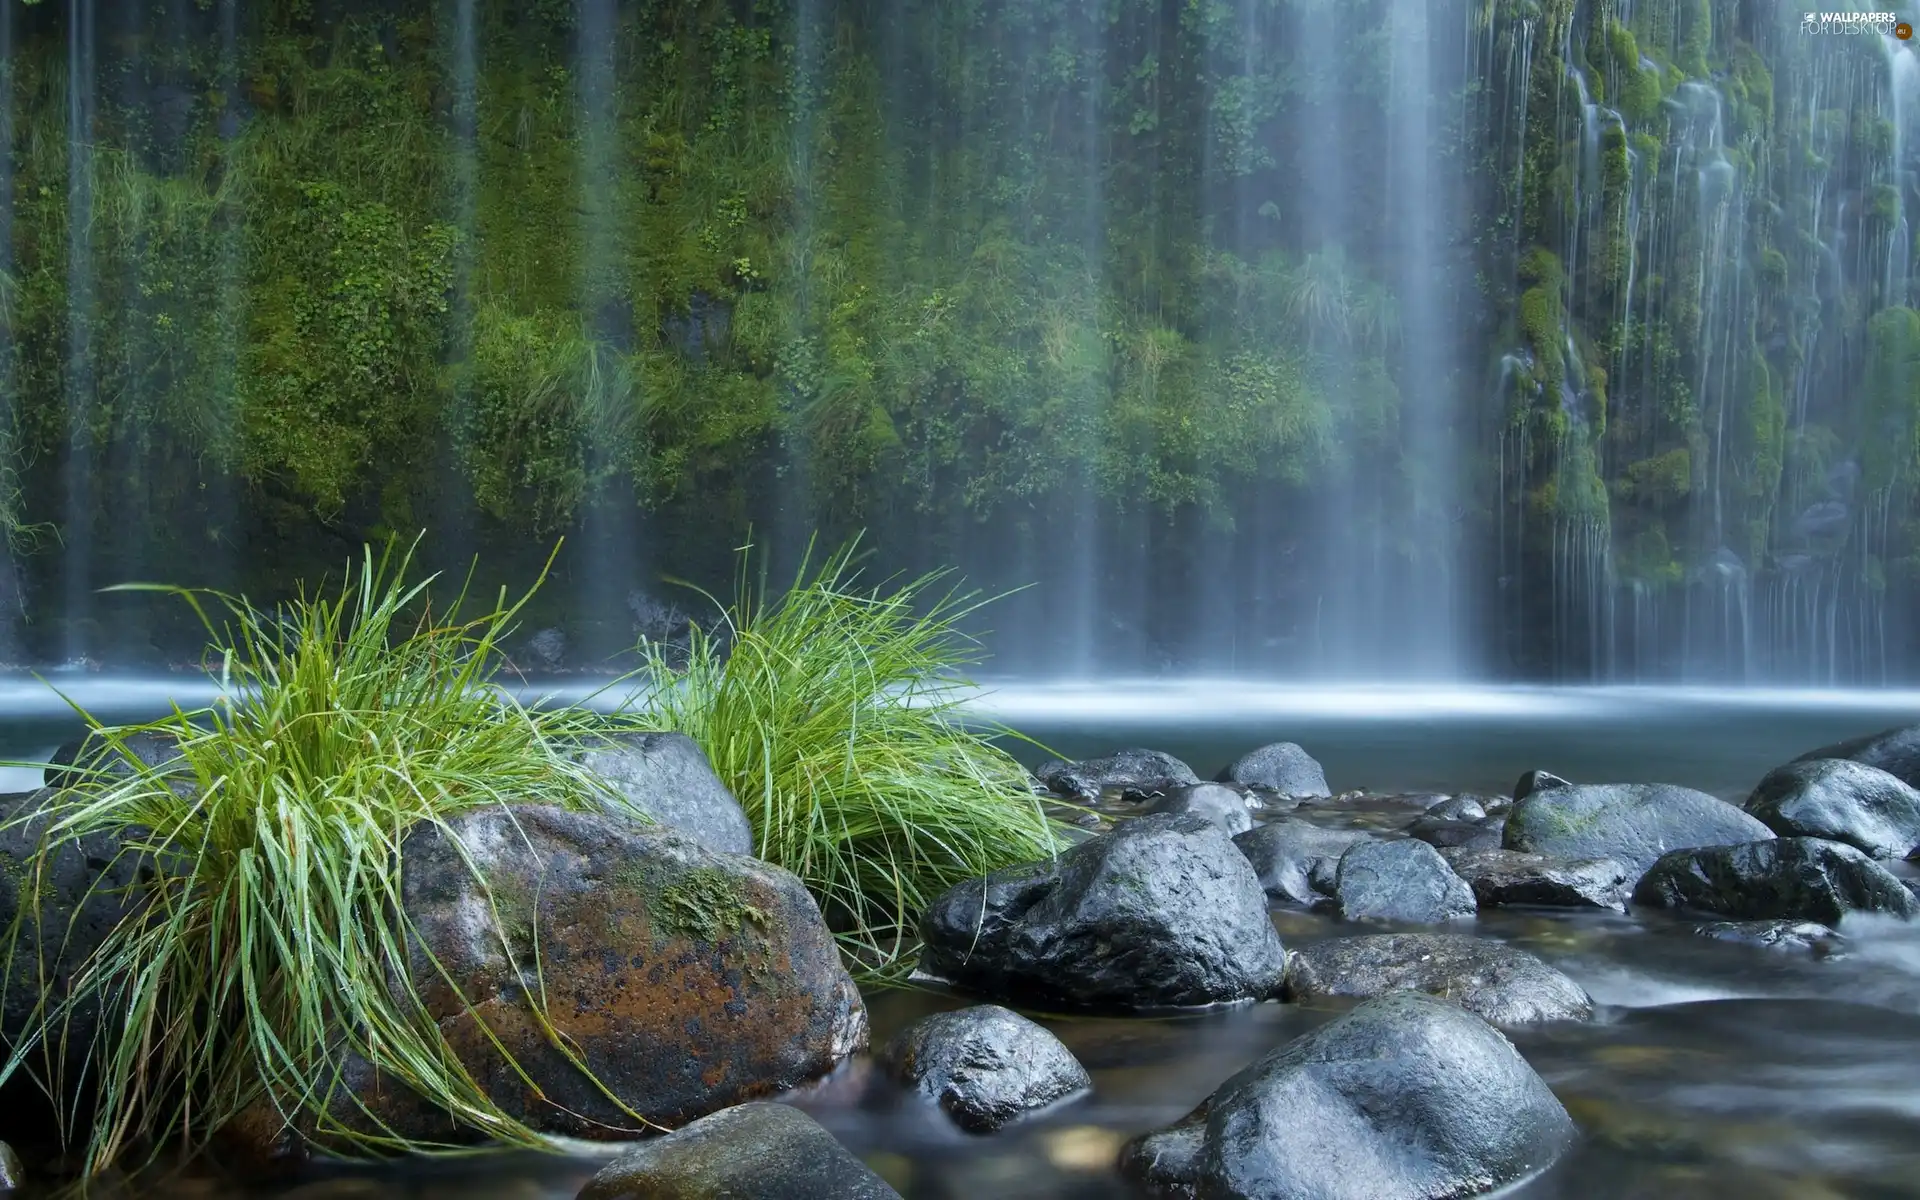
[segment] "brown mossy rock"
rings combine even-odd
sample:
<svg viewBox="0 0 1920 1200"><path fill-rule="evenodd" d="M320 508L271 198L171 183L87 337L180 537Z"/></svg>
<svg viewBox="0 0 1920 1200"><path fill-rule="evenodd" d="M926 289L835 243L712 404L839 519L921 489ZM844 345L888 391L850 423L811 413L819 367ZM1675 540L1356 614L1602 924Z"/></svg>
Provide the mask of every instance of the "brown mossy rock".
<svg viewBox="0 0 1920 1200"><path fill-rule="evenodd" d="M868 1015L813 899L797 876L758 859L710 850L686 835L605 814L518 805L481 810L410 833L402 847L403 899L418 936L410 967L418 992L463 1064L502 1111L541 1131L586 1138L632 1138L641 1122L672 1129L710 1113L816 1079L867 1044ZM354 1082L367 1113L352 1113L350 1123L365 1128L369 1113L392 1131L416 1140L446 1140L452 1133L448 1116L362 1068ZM527 997L543 994L550 1035ZM557 1036L592 1074L583 1073L555 1043ZM513 1057L512 1064L490 1043L488 1030Z"/></svg>

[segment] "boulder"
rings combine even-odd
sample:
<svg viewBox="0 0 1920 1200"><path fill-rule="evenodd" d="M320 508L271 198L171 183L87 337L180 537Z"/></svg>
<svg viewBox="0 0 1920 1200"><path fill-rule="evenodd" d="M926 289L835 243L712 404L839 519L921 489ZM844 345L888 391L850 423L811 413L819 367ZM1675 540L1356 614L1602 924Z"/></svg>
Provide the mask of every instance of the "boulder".
<svg viewBox="0 0 1920 1200"><path fill-rule="evenodd" d="M1788 920L1713 922L1695 926L1692 933L1713 940L1733 943L1771 951L1805 953L1817 958L1833 957L1841 953L1845 940L1836 930L1820 923Z"/></svg>
<svg viewBox="0 0 1920 1200"><path fill-rule="evenodd" d="M416 990L465 1068L504 1112L543 1132L602 1139L630 1136L635 1122L573 1064L574 1056L642 1120L668 1128L823 1076L867 1043L865 1006L811 895L795 875L754 858L712 851L682 833L605 814L516 805L486 808L410 832L402 846L402 901L418 935L409 966ZM447 1117L361 1066L351 1081L366 1111L416 1141L448 1137ZM537 960L551 1035L526 1002Z"/></svg>
<svg viewBox="0 0 1920 1200"><path fill-rule="evenodd" d="M930 1015L907 1027L888 1043L879 1057L882 1068L896 1081L915 1089L946 1111L961 1128L978 1133L992 1132L1021 1117L1091 1088L1091 1078L1073 1054L1046 1028L1001 1006L984 1005Z"/></svg>
<svg viewBox="0 0 1920 1200"><path fill-rule="evenodd" d="M1906 858L1920 845L1920 792L1882 769L1847 759L1801 759L1776 769L1764 778L1746 802L1745 809L1782 837L1805 836L1846 843L1879 858Z"/></svg>
<svg viewBox="0 0 1920 1200"><path fill-rule="evenodd" d="M1515 784L1512 793L1512 801L1518 802L1537 792L1553 788L1570 786L1570 781L1543 769L1533 769L1524 773Z"/></svg>
<svg viewBox="0 0 1920 1200"><path fill-rule="evenodd" d="M1340 856L1355 843L1371 840L1372 835L1362 830L1326 828L1303 820L1274 820L1235 837L1233 841L1254 867L1264 891L1275 900L1304 905L1318 904L1331 895L1334 871ZM1312 882L1316 868L1322 872L1324 889Z"/></svg>
<svg viewBox="0 0 1920 1200"><path fill-rule="evenodd" d="M1284 973L1285 952L1269 918L1265 896L1253 868L1216 824L1194 815L1143 816L1061 853L1057 859L1010 868L964 882L938 898L923 915L921 971L988 997L1045 1006L1111 1010L1193 1006L1268 998L1277 991Z"/></svg>
<svg viewBox="0 0 1920 1200"><path fill-rule="evenodd" d="M1331 795L1322 766L1299 745L1289 742L1280 742L1263 746L1243 755L1223 769L1216 778L1217 782L1242 784L1271 790L1283 795L1327 797Z"/></svg>
<svg viewBox="0 0 1920 1200"><path fill-rule="evenodd" d="M1424 813L1428 819L1476 823L1486 818L1488 814L1480 799L1472 795L1462 794L1448 797L1427 808Z"/></svg>
<svg viewBox="0 0 1920 1200"><path fill-rule="evenodd" d="M22 1189L25 1185L25 1171L19 1155L11 1146L4 1142L0 1142L0 1191L10 1191Z"/></svg>
<svg viewBox="0 0 1920 1200"><path fill-rule="evenodd" d="M741 805L715 771L699 745L682 732L616 734L580 753L579 762L607 782L618 798L658 823L680 831L714 850L737 854L751 854L754 849L754 831Z"/></svg>
<svg viewBox="0 0 1920 1200"><path fill-rule="evenodd" d="M1801 755L1796 761L1824 759L1846 759L1886 771L1910 786L1920 787L1920 724L1890 729L1822 747Z"/></svg>
<svg viewBox="0 0 1920 1200"><path fill-rule="evenodd" d="M1125 800L1138 801L1156 798L1178 788L1201 783L1200 779L1187 764L1164 752L1138 748L1119 751L1109 756L1069 763L1056 760L1041 765L1034 773L1056 794L1084 803L1099 799L1103 791L1117 791Z"/></svg>
<svg viewBox="0 0 1920 1200"><path fill-rule="evenodd" d="M1227 1200L1435 1200L1481 1194L1512 1185L1547 1168L1575 1142L1576 1126L1549 1088L1498 1030L1458 1005L1416 992L1399 991L1382 996L1264 1056L1225 1083L1180 1123L1131 1142L1122 1152L1121 1171L1162 1195Z"/></svg>
<svg viewBox="0 0 1920 1200"><path fill-rule="evenodd" d="M579 1191L577 1200L835 1200L899 1200L898 1194L807 1114L784 1104L761 1102L738 1105L706 1116L672 1133L638 1143L600 1171Z"/></svg>
<svg viewBox="0 0 1920 1200"><path fill-rule="evenodd" d="M1452 1001L1498 1026L1590 1018L1594 1007L1591 997L1572 979L1535 956L1500 942L1458 934L1397 933L1322 940L1290 953L1285 992L1289 1001L1308 1002L1329 997L1367 998L1399 990L1418 991Z"/></svg>
<svg viewBox="0 0 1920 1200"><path fill-rule="evenodd" d="M1660 858L1638 882L1631 897L1634 907L1691 910L1741 920L1804 920L1835 924L1849 911L1888 912L1905 918L1915 915L1920 905L1900 880L1861 851L1839 843L1810 838L1779 838L1737 845L1703 847L1674 851Z"/></svg>
<svg viewBox="0 0 1920 1200"><path fill-rule="evenodd" d="M1252 818L1246 798L1241 792L1220 783L1202 783L1175 789L1157 801L1147 810L1147 814L1191 814L1203 817L1220 826L1230 837L1252 829Z"/></svg>
<svg viewBox="0 0 1920 1200"><path fill-rule="evenodd" d="M1514 805L1505 825L1503 847L1563 858L1613 858L1637 877L1665 852L1685 848L1745 843L1774 836L1762 823L1736 806L1700 791L1667 784L1564 785L1533 793Z"/></svg>
<svg viewBox="0 0 1920 1200"><path fill-rule="evenodd" d="M1504 822L1498 818L1478 821L1453 820L1426 815L1415 820L1407 828L1408 836L1439 848L1498 848L1502 843Z"/></svg>
<svg viewBox="0 0 1920 1200"><path fill-rule="evenodd" d="M1523 906L1590 908L1624 911L1634 880L1627 868L1614 860L1602 858L1563 859L1511 850L1461 847L1440 850L1450 867L1469 884L1480 907Z"/></svg>
<svg viewBox="0 0 1920 1200"><path fill-rule="evenodd" d="M128 756L148 767L163 768L179 760L178 739L165 731L138 731L124 736L117 747L99 734L92 732L63 744L50 756L44 772L45 786L58 789L70 787L89 777L126 778L135 774ZM191 786L183 780L176 788Z"/></svg>
<svg viewBox="0 0 1920 1200"><path fill-rule="evenodd" d="M1350 920L1382 920L1415 924L1428 924L1473 917L1477 908L1473 892L1431 845L1411 839L1365 841L1349 848L1339 859L1334 891L1343 917Z"/></svg>

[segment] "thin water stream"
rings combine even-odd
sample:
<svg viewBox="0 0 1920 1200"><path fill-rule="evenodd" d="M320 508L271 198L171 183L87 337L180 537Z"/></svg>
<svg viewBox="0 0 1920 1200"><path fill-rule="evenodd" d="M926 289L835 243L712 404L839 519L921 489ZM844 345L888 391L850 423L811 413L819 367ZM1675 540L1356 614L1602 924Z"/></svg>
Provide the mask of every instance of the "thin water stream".
<svg viewBox="0 0 1920 1200"><path fill-rule="evenodd" d="M1673 919L1498 910L1481 915L1474 932L1521 945L1572 975L1601 1005L1596 1021L1514 1032L1514 1039L1582 1126L1581 1147L1553 1170L1512 1193L1529 1200L1723 1197L1883 1200L1920 1195L1920 926L1857 918L1844 923L1842 953L1825 959L1705 941ZM1522 770L1539 765L1579 780L1662 780L1738 797L1773 765L1827 741L1920 718L1920 694L1523 689L1301 689L1217 680L1116 685L998 685L979 707L1070 757L1142 744L1177 754L1207 776L1240 750L1281 738L1299 741L1322 760L1334 789L1503 791ZM1074 1200L1132 1195L1111 1165L1129 1136L1175 1119L1254 1057L1329 1018L1335 1010L1268 1004L1180 1018L1142 1020L1041 1017L1079 1056L1094 1077L1093 1093L992 1137L967 1136L875 1074L864 1057L804 1095L793 1097L912 1200L993 1195L999 1200ZM367 1168L316 1168L301 1178L247 1191L203 1181L169 1186L168 1195L566 1200L598 1166L596 1158L516 1158ZM78 720L42 684L0 685L0 754L31 755L74 733ZM162 711L168 694L194 701L178 680L121 680L79 675L68 690L77 701L114 720ZM922 1013L968 1001L932 991L870 996L876 1044ZM1351 931L1329 917L1280 911L1274 917L1290 946ZM1394 814L1367 805L1301 810L1329 821L1384 821Z"/></svg>

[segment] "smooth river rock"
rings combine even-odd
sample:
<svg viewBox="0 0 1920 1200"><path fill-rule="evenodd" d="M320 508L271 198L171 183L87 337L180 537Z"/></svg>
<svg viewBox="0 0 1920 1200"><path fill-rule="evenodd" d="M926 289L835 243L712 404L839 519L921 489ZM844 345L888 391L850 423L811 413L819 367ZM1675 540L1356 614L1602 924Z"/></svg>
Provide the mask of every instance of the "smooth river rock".
<svg viewBox="0 0 1920 1200"><path fill-rule="evenodd" d="M1285 952L1269 917L1266 898L1253 867L1216 824L1193 815L1143 816L1061 853L1058 859L1010 868L956 886L930 905L922 920L921 971L990 998L1043 1006L1119 1011L1265 999L1277 992L1285 970Z"/></svg>
<svg viewBox="0 0 1920 1200"><path fill-rule="evenodd" d="M576 813L539 805L482 809L408 834L402 849L403 903L419 935L410 966L418 992L467 1069L505 1112L544 1132L616 1140L634 1125L554 1044L524 999L536 948L552 1027L597 1078L646 1121L671 1129L722 1108L822 1077L867 1043L868 1015L813 899L797 876L756 858L712 851L684 834L603 813ZM446 1135L446 1118L364 1069L353 1080L370 1112L417 1139ZM537 1095L493 1045L474 1017L484 1022L540 1090ZM492 908L461 850L491 890Z"/></svg>
<svg viewBox="0 0 1920 1200"><path fill-rule="evenodd" d="M1415 839L1370 840L1350 847L1339 859L1335 888L1341 915L1348 920L1378 920L1416 924L1431 924L1472 917L1478 908L1472 890L1449 866L1434 847Z"/></svg>
<svg viewBox="0 0 1920 1200"><path fill-rule="evenodd" d="M1782 837L1805 836L1846 843L1879 858L1907 858L1920 844L1920 793L1896 776L1881 769L1848 759L1800 759L1774 770L1761 781L1745 804L1745 809Z"/></svg>
<svg viewBox="0 0 1920 1200"><path fill-rule="evenodd" d="M1823 759L1847 759L1886 771L1912 787L1920 787L1920 724L1895 728L1821 747L1799 756L1796 761Z"/></svg>
<svg viewBox="0 0 1920 1200"><path fill-rule="evenodd" d="M1738 807L1706 793L1670 784L1592 784L1560 786L1536 791L1515 804L1505 824L1503 848L1566 858L1613 858L1637 877L1668 851L1693 847L1738 844L1773 837L1772 830Z"/></svg>
<svg viewBox="0 0 1920 1200"><path fill-rule="evenodd" d="M1216 782L1241 784L1263 788L1288 796L1326 797L1331 795L1321 764L1299 745L1288 741L1263 746L1243 755L1224 768L1216 778Z"/></svg>
<svg viewBox="0 0 1920 1200"><path fill-rule="evenodd" d="M1252 829L1253 822L1247 798L1241 791L1219 783L1203 783L1172 790L1152 805L1144 815L1163 814L1192 814L1212 821L1231 837Z"/></svg>
<svg viewBox="0 0 1920 1200"><path fill-rule="evenodd" d="M1851 911L1885 912L1908 918L1920 910L1920 904L1899 879L1860 850L1836 842L1797 837L1675 851L1661 858L1638 882L1632 896L1633 907L1689 910L1741 920L1803 920L1835 924Z"/></svg>
<svg viewBox="0 0 1920 1200"><path fill-rule="evenodd" d="M1535 956L1501 942L1459 934L1399 933L1327 939L1293 951L1289 958L1285 998L1300 1003L1330 997L1368 998L1398 990L1418 991L1453 1001L1496 1025L1519 1025L1549 1021L1588 1019L1595 1008L1591 997L1572 979Z"/></svg>
<svg viewBox="0 0 1920 1200"><path fill-rule="evenodd" d="M961 1128L978 1133L992 1132L1021 1117L1091 1088L1091 1080L1085 1069L1060 1040L1044 1027L999 1005L981 1005L959 1010L932 1014L913 1023L893 1038L878 1057L882 1068L897 1081L915 1089L940 1106Z"/></svg>
<svg viewBox="0 0 1920 1200"><path fill-rule="evenodd" d="M1440 850L1450 867L1469 884L1480 907L1521 906L1589 908L1623 911L1635 880L1623 864L1608 858L1564 859L1505 849L1459 847Z"/></svg>
<svg viewBox="0 0 1920 1200"><path fill-rule="evenodd" d="M1526 798L1536 792L1558 787L1570 787L1570 781L1543 769L1536 768L1525 772L1516 783L1512 791L1512 800L1517 802Z"/></svg>
<svg viewBox="0 0 1920 1200"><path fill-rule="evenodd" d="M1333 873L1340 856L1355 843L1372 840L1372 835L1362 830L1329 828L1306 821L1282 819L1268 822L1234 838L1234 842L1255 869L1261 885L1271 898L1292 904L1313 905L1329 899ZM1329 887L1318 888L1313 881L1317 869Z"/></svg>
<svg viewBox="0 0 1920 1200"><path fill-rule="evenodd" d="M1406 829L1407 835L1440 849L1481 848L1499 848L1503 839L1504 819L1496 817L1470 821L1441 818L1428 814L1414 820Z"/></svg>
<svg viewBox="0 0 1920 1200"><path fill-rule="evenodd" d="M1169 754L1151 749L1134 748L1119 751L1109 756L1073 762L1050 761L1035 769L1035 775L1058 795L1084 803L1099 799L1103 792L1112 791L1133 802L1157 798L1175 789L1194 785L1202 782L1189 765Z"/></svg>
<svg viewBox="0 0 1920 1200"><path fill-rule="evenodd" d="M675 732L616 734L579 754L580 763L607 781L619 798L659 823L688 835L714 851L750 855L754 850L754 831L738 800L716 773L704 752L688 735Z"/></svg>
<svg viewBox="0 0 1920 1200"><path fill-rule="evenodd" d="M1351 1012L1269 1053L1225 1083L1175 1126L1137 1138L1122 1151L1121 1170L1160 1196L1218 1200L1439 1200L1484 1194L1522 1181L1551 1165L1576 1141L1576 1127L1553 1093L1500 1031L1458 1005L1416 992L1398 991L1367 1001Z"/></svg>
<svg viewBox="0 0 1920 1200"><path fill-rule="evenodd" d="M1816 922L1791 920L1759 920L1714 922L1695 926L1692 933L1705 938L1779 952L1798 952L1822 959L1841 953L1845 940L1836 930Z"/></svg>
<svg viewBox="0 0 1920 1200"><path fill-rule="evenodd" d="M758 1101L715 1112L670 1134L639 1142L597 1173L579 1193L576 1200L899 1200L899 1195L809 1115L787 1105Z"/></svg>

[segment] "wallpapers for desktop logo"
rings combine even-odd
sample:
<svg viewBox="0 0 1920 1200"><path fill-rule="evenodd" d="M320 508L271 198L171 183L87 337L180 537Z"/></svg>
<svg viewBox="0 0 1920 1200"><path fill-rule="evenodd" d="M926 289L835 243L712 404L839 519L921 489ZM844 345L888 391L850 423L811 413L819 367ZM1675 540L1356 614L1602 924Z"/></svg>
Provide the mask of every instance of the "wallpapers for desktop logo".
<svg viewBox="0 0 1920 1200"><path fill-rule="evenodd" d="M1890 34L1903 41L1912 38L1913 26L1894 13L1886 12L1809 12L1803 15L1802 31L1809 34L1844 35L1858 36L1870 33Z"/></svg>

